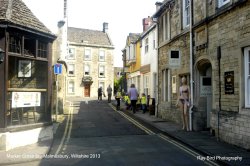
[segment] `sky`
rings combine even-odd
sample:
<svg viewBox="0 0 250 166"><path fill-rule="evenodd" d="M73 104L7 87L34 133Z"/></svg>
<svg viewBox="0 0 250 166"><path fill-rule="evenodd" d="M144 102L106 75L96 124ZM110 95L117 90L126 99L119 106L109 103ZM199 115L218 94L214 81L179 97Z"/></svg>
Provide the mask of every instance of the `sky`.
<svg viewBox="0 0 250 166"><path fill-rule="evenodd" d="M106 22L110 25L108 31L114 46L115 46L114 55L114 67L122 67L122 54L121 50L125 48L126 40L129 33L141 33L143 30L142 23L142 19L151 16L155 13L156 9L155 4L157 0L68 0L68 26L73 27L87 29L98 30L102 31L103 22ZM50 29L53 33L57 34L57 22L63 19L63 0L23 0L23 1L40 21L44 23L46 27ZM163 0L158 0L160 2Z"/></svg>

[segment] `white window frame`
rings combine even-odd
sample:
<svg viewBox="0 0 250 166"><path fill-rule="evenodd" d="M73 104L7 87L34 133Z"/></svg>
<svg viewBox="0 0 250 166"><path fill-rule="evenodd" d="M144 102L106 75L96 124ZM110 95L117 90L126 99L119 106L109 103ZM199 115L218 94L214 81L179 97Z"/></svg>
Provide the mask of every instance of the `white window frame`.
<svg viewBox="0 0 250 166"><path fill-rule="evenodd" d="M218 0L218 8L219 8L229 3L231 1L229 0Z"/></svg>
<svg viewBox="0 0 250 166"><path fill-rule="evenodd" d="M147 38L149 37L145 38L145 54L149 52L149 38Z"/></svg>
<svg viewBox="0 0 250 166"><path fill-rule="evenodd" d="M250 47L248 47L244 49L244 72L245 70L244 74L245 88L245 106L246 108L250 108Z"/></svg>
<svg viewBox="0 0 250 166"><path fill-rule="evenodd" d="M166 12L163 17L163 37L164 41L168 41L170 38L170 19L169 14L170 16L169 12Z"/></svg>
<svg viewBox="0 0 250 166"><path fill-rule="evenodd" d="M105 66L103 65L99 65L99 72L98 70L99 75L98 73L99 77L103 78L104 76L105 78ZM101 69L103 66L103 75L101 75Z"/></svg>
<svg viewBox="0 0 250 166"><path fill-rule="evenodd" d="M73 80L69 80L68 82L68 86L67 90L68 94L74 94L75 92L75 81ZM73 85L72 87L70 86ZM72 83L72 84L71 85L71 83Z"/></svg>
<svg viewBox="0 0 250 166"><path fill-rule="evenodd" d="M84 53L84 60L91 60L91 49L89 48L85 48ZM88 56L90 57L86 57L88 50L89 52Z"/></svg>
<svg viewBox="0 0 250 166"><path fill-rule="evenodd" d="M75 74L75 64L68 64L68 75L70 76L74 76ZM73 73L69 73L71 72L71 67L69 66L73 66Z"/></svg>
<svg viewBox="0 0 250 166"><path fill-rule="evenodd" d="M162 101L167 102L165 101L170 101L170 71L169 69L166 69L162 70Z"/></svg>
<svg viewBox="0 0 250 166"><path fill-rule="evenodd" d="M76 59L75 58L75 48L69 48L68 57L67 59L72 60Z"/></svg>
<svg viewBox="0 0 250 166"><path fill-rule="evenodd" d="M99 61L105 61L105 50L99 50ZM103 54L102 55L102 53L103 53Z"/></svg>
<svg viewBox="0 0 250 166"><path fill-rule="evenodd" d="M90 65L89 64L85 64L84 67L84 76L90 76L90 70ZM88 70L89 71L86 71L87 68L86 67L88 67ZM89 74L87 74L85 73L88 72Z"/></svg>
<svg viewBox="0 0 250 166"><path fill-rule="evenodd" d="M156 34L157 33L153 32L153 49L156 49Z"/></svg>
<svg viewBox="0 0 250 166"><path fill-rule="evenodd" d="M189 26L190 24L190 0L182 0L183 3L182 4L183 6L182 15L183 29Z"/></svg>

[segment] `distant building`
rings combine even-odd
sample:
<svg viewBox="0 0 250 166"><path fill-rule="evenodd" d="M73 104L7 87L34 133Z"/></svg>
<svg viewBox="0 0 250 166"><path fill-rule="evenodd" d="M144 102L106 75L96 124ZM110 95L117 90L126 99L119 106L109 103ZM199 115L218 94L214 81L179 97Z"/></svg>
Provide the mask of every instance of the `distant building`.
<svg viewBox="0 0 250 166"><path fill-rule="evenodd" d="M124 54L125 52L126 60L126 65L124 69L127 68L128 68L127 79L127 87L129 88L132 83L135 84L136 88L137 88L139 93L141 92L140 81L140 69L141 65L140 42L140 34L138 33L129 33L129 34L127 37L125 49Z"/></svg>
<svg viewBox="0 0 250 166"><path fill-rule="evenodd" d="M68 69L66 77L66 97L74 96L87 97L97 97L97 90L100 86L105 90L110 84L113 88L114 72L113 64L114 62L114 47L108 34L108 23L103 23L103 31L84 29L69 27L67 30L68 55L65 59Z"/></svg>
<svg viewBox="0 0 250 166"><path fill-rule="evenodd" d="M37 19L26 5L20 0L0 0L1 7L0 12L0 52L4 51L3 58L0 54L1 59L0 64L0 104L0 150L7 150L26 145L35 143L39 140L53 139L53 128L51 124L52 97L52 44L56 37L56 36Z"/></svg>
<svg viewBox="0 0 250 166"><path fill-rule="evenodd" d="M123 67L114 67L114 80L119 80L123 75Z"/></svg>

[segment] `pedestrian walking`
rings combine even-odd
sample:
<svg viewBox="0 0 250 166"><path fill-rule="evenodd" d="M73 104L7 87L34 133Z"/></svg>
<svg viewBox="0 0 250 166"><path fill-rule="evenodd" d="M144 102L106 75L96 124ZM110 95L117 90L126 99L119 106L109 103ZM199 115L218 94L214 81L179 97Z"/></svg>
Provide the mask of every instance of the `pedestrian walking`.
<svg viewBox="0 0 250 166"><path fill-rule="evenodd" d="M112 90L111 86L109 85L107 89L108 99L108 103L110 103L111 102Z"/></svg>
<svg viewBox="0 0 250 166"><path fill-rule="evenodd" d="M136 89L134 84L131 84L130 88L128 92L129 97L130 99L133 112L134 113L136 113L136 105L138 97L138 93L137 89Z"/></svg>
<svg viewBox="0 0 250 166"><path fill-rule="evenodd" d="M181 82L182 80L182 86L180 86L179 91L179 93L176 105L177 107L178 105L182 113L183 128L181 129L189 131L188 120L188 108L190 105L190 89L188 85L187 86L187 82L186 77L182 77Z"/></svg>
<svg viewBox="0 0 250 166"><path fill-rule="evenodd" d="M124 101L126 106L126 110L130 109L131 107L131 102L129 97L127 93L126 93L124 97Z"/></svg>
<svg viewBox="0 0 250 166"><path fill-rule="evenodd" d="M141 106L144 114L146 112L147 108L147 101L145 93L142 93L141 102Z"/></svg>
<svg viewBox="0 0 250 166"><path fill-rule="evenodd" d="M98 102L102 100L102 96L103 90L102 92L102 87L99 87L98 90Z"/></svg>
<svg viewBox="0 0 250 166"><path fill-rule="evenodd" d="M120 104L121 94L120 90L118 90L115 96L116 102L117 100L116 110L120 110Z"/></svg>

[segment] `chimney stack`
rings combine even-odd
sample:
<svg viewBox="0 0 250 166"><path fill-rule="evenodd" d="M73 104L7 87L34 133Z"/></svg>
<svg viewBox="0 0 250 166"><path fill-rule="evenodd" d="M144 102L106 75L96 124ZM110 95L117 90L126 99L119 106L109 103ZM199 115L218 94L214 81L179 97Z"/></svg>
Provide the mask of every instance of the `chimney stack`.
<svg viewBox="0 0 250 166"><path fill-rule="evenodd" d="M152 19L149 15L148 18L144 18L143 21L143 32L146 31L151 24L152 23Z"/></svg>
<svg viewBox="0 0 250 166"><path fill-rule="evenodd" d="M109 23L105 22L103 24L103 31L104 33L108 33L108 24Z"/></svg>
<svg viewBox="0 0 250 166"><path fill-rule="evenodd" d="M156 7L156 11L158 11L160 8L162 4L162 2L157 2L155 3Z"/></svg>

